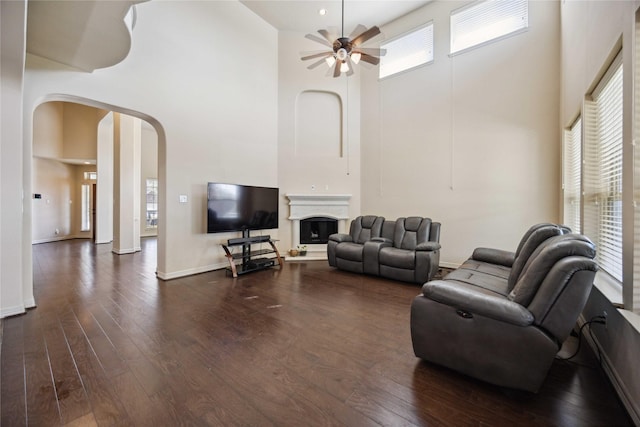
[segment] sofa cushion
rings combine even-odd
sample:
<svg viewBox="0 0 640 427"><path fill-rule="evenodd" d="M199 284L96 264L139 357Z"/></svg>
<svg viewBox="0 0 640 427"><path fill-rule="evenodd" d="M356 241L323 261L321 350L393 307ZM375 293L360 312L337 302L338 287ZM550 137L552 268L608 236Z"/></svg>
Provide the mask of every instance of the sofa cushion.
<svg viewBox="0 0 640 427"><path fill-rule="evenodd" d="M415 252L410 250L401 249L394 247L384 247L380 249L379 256L379 263L383 265L406 269L411 269L415 268Z"/></svg>
<svg viewBox="0 0 640 427"><path fill-rule="evenodd" d="M495 275L486 273L481 271L477 271L459 268L447 274L444 278L446 280L452 280L465 283L505 297L508 295L507 286L507 279L499 277Z"/></svg>
<svg viewBox="0 0 640 427"><path fill-rule="evenodd" d="M526 307L530 304L539 287L555 263L566 257L573 256L581 256L592 260L595 256L595 245L586 236L575 234L565 234L549 238L540 245L529 258L516 285L509 294L509 299Z"/></svg>
<svg viewBox="0 0 640 427"><path fill-rule="evenodd" d="M346 260L362 262L363 260L364 245L350 242L343 242L336 246L336 257Z"/></svg>
<svg viewBox="0 0 640 427"><path fill-rule="evenodd" d="M510 292L513 289L520 277L525 265L534 251L544 242L551 237L561 235L565 233L567 229L554 224L545 223L535 225L528 230L523 237L515 253L515 258L511 270L508 283Z"/></svg>
<svg viewBox="0 0 640 427"><path fill-rule="evenodd" d="M394 233L393 243L395 247L400 249L415 250L417 244L429 241L429 235L431 227L431 218L413 217L408 217L406 218L398 218L396 221Z"/></svg>
<svg viewBox="0 0 640 427"><path fill-rule="evenodd" d="M375 237L381 237L382 227L385 219L382 217L371 215L357 217L351 224L351 228L350 233L355 243L363 244L367 241Z"/></svg>

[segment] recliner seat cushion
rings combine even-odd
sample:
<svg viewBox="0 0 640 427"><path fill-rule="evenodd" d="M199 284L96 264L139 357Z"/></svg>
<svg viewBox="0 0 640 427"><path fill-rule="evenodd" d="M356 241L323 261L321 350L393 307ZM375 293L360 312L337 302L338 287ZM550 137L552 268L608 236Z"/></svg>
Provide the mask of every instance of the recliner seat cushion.
<svg viewBox="0 0 640 427"><path fill-rule="evenodd" d="M415 269L415 252L413 251L391 247L385 247L379 250L379 264L406 269Z"/></svg>
<svg viewBox="0 0 640 427"><path fill-rule="evenodd" d="M350 242L344 242L336 247L336 256L341 259L346 259L344 260L363 262L363 246L364 245Z"/></svg>

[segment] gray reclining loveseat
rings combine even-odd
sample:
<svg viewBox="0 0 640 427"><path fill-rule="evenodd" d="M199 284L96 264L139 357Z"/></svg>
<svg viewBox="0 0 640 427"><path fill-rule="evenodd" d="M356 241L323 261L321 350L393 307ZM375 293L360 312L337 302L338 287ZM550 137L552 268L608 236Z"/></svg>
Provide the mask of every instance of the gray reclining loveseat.
<svg viewBox="0 0 640 427"><path fill-rule="evenodd" d="M417 217L402 217L392 222L380 216L369 215L356 217L351 223L349 234L334 234L330 236L327 248L329 265L351 272L369 274L407 282L422 284L431 279L438 270L439 254L440 223L434 222L429 218Z"/></svg>
<svg viewBox="0 0 640 427"><path fill-rule="evenodd" d="M530 229L523 237L515 253L494 249L480 248L475 250L471 258L442 279L425 283L420 294L413 300L411 308L411 335L415 355L421 358L500 386L537 392L544 380L556 354L574 326L588 298L596 271L594 244L586 236L570 233L566 228L552 224L538 224Z"/></svg>

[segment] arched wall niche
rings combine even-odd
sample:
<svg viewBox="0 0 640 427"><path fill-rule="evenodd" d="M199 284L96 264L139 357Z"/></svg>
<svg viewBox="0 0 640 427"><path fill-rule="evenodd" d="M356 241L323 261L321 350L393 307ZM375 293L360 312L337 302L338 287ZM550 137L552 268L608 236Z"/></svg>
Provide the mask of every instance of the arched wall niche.
<svg viewBox="0 0 640 427"><path fill-rule="evenodd" d="M344 142L343 115L344 111L342 99L339 94L330 91L314 90L306 90L299 93L296 99L295 112L295 157L343 157L344 151L343 140Z"/></svg>

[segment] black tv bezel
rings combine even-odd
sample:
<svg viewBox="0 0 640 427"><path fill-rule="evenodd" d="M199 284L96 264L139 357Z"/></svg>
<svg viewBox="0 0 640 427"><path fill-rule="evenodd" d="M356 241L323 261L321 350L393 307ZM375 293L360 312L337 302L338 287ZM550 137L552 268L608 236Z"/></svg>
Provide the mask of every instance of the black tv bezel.
<svg viewBox="0 0 640 427"><path fill-rule="evenodd" d="M224 182L219 182L211 181L207 183L207 234L238 232L242 232L244 236L248 236L248 231L259 230L264 230L279 229L279 214L280 194L279 187L258 186L254 185L239 184ZM276 191L275 216L276 222L274 227L269 226L259 227L232 227L212 230L210 224L211 225L209 211L210 213L209 204L210 200L209 195L209 191L210 185L217 185L228 185L237 187L257 189L274 190Z"/></svg>

